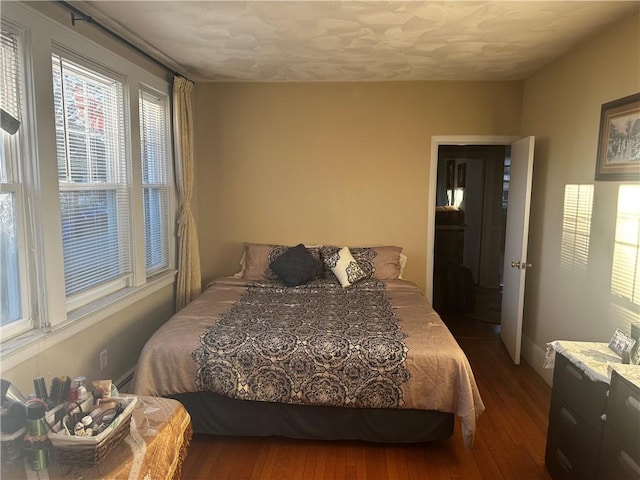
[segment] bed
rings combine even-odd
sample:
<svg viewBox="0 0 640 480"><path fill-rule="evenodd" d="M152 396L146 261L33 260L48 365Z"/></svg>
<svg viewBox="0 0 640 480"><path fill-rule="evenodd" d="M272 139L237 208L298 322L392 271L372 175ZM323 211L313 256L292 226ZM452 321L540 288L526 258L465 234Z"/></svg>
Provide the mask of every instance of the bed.
<svg viewBox="0 0 640 480"><path fill-rule="evenodd" d="M357 439L382 442L419 442L449 438L453 434L454 416L459 417L464 445L472 447L477 417L485 410L469 363L457 342L414 283L401 279L403 261L400 247L277 246L247 243L240 274L214 280L196 300L175 315L150 337L141 353L133 381L136 394L172 397L183 403L191 415L195 432L225 435L278 435L299 438L330 439Z"/></svg>

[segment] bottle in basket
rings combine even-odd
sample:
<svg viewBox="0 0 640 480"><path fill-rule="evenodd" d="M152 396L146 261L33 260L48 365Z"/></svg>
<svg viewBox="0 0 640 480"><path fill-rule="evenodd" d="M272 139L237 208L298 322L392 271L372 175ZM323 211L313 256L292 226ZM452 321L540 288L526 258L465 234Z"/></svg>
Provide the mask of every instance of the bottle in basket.
<svg viewBox="0 0 640 480"><path fill-rule="evenodd" d="M47 428L45 422L45 407L43 403L39 401L35 401L27 404L27 418L26 422L27 432L25 436L25 444L27 456L32 469L37 471L46 469L48 467L49 455L49 442L47 436Z"/></svg>

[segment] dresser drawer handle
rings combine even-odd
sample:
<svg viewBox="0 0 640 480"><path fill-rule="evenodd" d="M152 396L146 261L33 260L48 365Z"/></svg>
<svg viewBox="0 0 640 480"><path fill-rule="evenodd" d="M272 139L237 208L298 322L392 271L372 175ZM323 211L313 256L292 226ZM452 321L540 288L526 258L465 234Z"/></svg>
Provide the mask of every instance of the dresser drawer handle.
<svg viewBox="0 0 640 480"><path fill-rule="evenodd" d="M561 466L564 470L568 472L572 470L572 466L571 464L564 454L558 449L557 449L555 453L558 460Z"/></svg>
<svg viewBox="0 0 640 480"><path fill-rule="evenodd" d="M583 380L583 377L579 370L574 367L573 366L569 364L565 366L565 370L572 376L578 380L581 381Z"/></svg>
<svg viewBox="0 0 640 480"><path fill-rule="evenodd" d="M623 451L619 451L618 456L619 462L625 467L636 477L640 476L640 468L628 454Z"/></svg>
<svg viewBox="0 0 640 480"><path fill-rule="evenodd" d="M577 421L573 415L563 407L562 406L560 411L561 415L561 416L565 422L566 423L572 428L576 427L578 422Z"/></svg>
<svg viewBox="0 0 640 480"><path fill-rule="evenodd" d="M625 405L629 408L636 411L636 412L640 412L640 401L639 401L633 397L629 396L625 399Z"/></svg>

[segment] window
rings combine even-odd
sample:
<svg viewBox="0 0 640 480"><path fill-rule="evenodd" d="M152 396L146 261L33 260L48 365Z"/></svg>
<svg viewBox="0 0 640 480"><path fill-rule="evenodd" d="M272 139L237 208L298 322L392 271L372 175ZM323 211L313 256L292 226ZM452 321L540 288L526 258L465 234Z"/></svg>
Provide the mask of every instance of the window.
<svg viewBox="0 0 640 480"><path fill-rule="evenodd" d="M168 137L167 131L168 97L141 90L139 94L140 125L141 133L141 150L145 251L145 263L147 275L159 272L167 268L169 264L168 187L167 171Z"/></svg>
<svg viewBox="0 0 640 480"><path fill-rule="evenodd" d="M131 258L129 189L125 145L123 95L123 84L121 80L109 77L54 54L53 59L53 96L55 112L60 210L62 226L65 290L71 309L95 299L94 290L99 289L100 295L129 286L132 273Z"/></svg>
<svg viewBox="0 0 640 480"><path fill-rule="evenodd" d="M0 42L0 104L2 108L2 146L0 162L0 331L3 337L10 337L31 327L29 299L25 221L24 210L24 190L22 180L21 161L23 157L21 120L22 120L23 71L20 35L3 24Z"/></svg>
<svg viewBox="0 0 640 480"><path fill-rule="evenodd" d="M640 185L620 185L618 192L618 202L613 259L611 286L612 292L618 299L619 303L626 306L630 311L636 311L640 303Z"/></svg>
<svg viewBox="0 0 640 480"><path fill-rule="evenodd" d="M165 301L175 278L175 256L173 159L171 146L169 73L145 68L102 47L21 2L3 2L2 9L0 47L0 104L2 111L0 178L0 357L3 367L10 369L108 318L112 318L141 300Z"/></svg>

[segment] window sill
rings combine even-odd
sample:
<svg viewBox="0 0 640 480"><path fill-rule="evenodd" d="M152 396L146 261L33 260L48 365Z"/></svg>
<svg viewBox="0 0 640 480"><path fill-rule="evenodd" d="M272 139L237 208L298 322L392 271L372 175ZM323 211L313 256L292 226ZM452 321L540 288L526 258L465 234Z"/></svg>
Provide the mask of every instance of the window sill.
<svg viewBox="0 0 640 480"><path fill-rule="evenodd" d="M72 337L83 330L90 327L138 302L175 282L176 271L168 271L153 277L143 286L126 288L96 302L69 313L66 321L48 328L36 329L6 341L1 344L0 360L3 371L13 368L49 348Z"/></svg>

